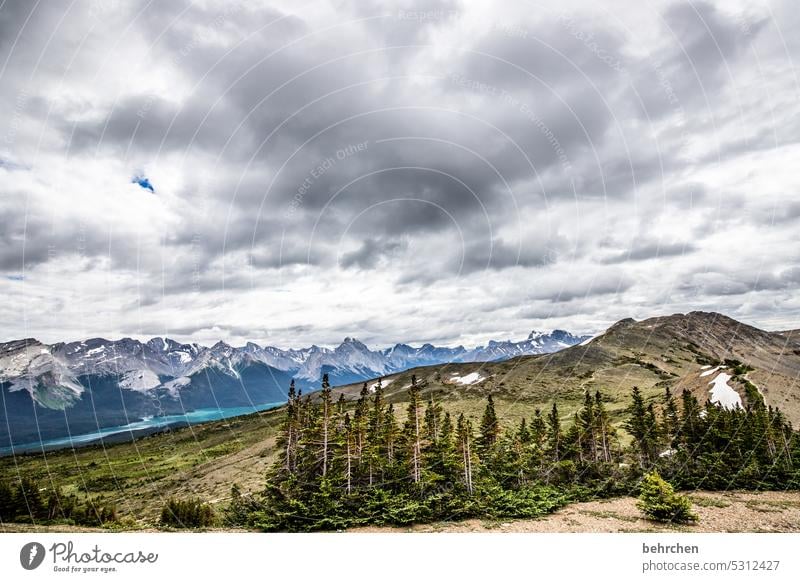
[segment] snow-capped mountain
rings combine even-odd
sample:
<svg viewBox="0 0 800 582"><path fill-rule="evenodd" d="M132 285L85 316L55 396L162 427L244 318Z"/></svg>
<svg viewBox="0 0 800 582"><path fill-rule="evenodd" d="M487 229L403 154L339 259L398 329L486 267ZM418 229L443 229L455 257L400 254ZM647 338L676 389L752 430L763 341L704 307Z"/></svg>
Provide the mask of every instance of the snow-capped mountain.
<svg viewBox="0 0 800 582"><path fill-rule="evenodd" d="M459 361L498 361L520 356L555 352L580 343L590 336L576 336L564 330L554 330L549 332L532 331L527 339L519 342L508 341L491 341L484 347L479 347L464 354Z"/></svg>
<svg viewBox="0 0 800 582"><path fill-rule="evenodd" d="M66 400L82 393L84 387L80 378L86 376L117 376L121 388L141 391L161 387L171 381L170 388L176 389L175 379L188 378L212 370L235 379L240 378L243 369L258 363L275 370L288 373L300 383L313 387L324 373L328 373L334 383L345 383L401 371L412 367L454 362L497 361L519 356L552 352L580 343L588 336L576 336L561 329L547 333L534 331L523 341L490 341L487 345L469 349L462 347L437 347L427 343L417 348L401 343L387 349L373 351L357 339L348 337L335 349L316 346L298 350L284 350L270 346L263 347L250 341L244 347L234 347L221 341L210 347L180 343L168 338L157 337L143 343L133 339L109 340L94 337L83 341L48 345L34 339L20 340L0 344L0 383L7 384L9 391L27 389L44 407L46 398L35 387L51 389L60 386L67 389L64 393Z"/></svg>
<svg viewBox="0 0 800 582"><path fill-rule="evenodd" d="M585 339L557 329L550 333L533 332L523 342L495 341L476 348L396 345L385 350L372 350L356 339L348 337L334 349L316 346L285 350L250 342L239 348L220 341L211 347L180 343L168 338L155 337L144 343L130 338L116 340L94 338L81 341L48 345L33 339L19 340L0 344L0 390L4 391L5 409L0 411L0 425L11 427L11 432L0 431L0 446L18 434L60 436L80 431L85 425L92 429L155 414L173 414L196 408L255 405L283 401L289 382L293 379L304 390L316 389L323 374L328 374L333 385L352 383L420 366L459 362L503 360L517 356L550 352L579 343Z"/></svg>

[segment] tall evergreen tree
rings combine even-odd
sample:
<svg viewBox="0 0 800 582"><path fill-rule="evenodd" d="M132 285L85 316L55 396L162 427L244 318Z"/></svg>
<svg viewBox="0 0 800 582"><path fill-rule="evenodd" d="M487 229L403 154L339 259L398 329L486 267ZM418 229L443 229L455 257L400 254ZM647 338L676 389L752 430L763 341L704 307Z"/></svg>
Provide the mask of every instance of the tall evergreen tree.
<svg viewBox="0 0 800 582"><path fill-rule="evenodd" d="M657 450L656 429L656 420L652 405L646 406L643 397L639 388L635 385L632 390L632 403L628 409L629 417L624 426L626 430L633 438L633 446L637 449L639 466L646 469L654 462Z"/></svg>
<svg viewBox="0 0 800 582"><path fill-rule="evenodd" d="M612 448L615 437L615 432L610 422L607 410L606 410L603 398L599 390L595 394L595 415L597 430L599 434L599 444L601 448L601 460L609 463L612 459L613 453Z"/></svg>
<svg viewBox="0 0 800 582"><path fill-rule="evenodd" d="M332 397L328 374L324 374L322 381L321 403L322 407L320 418L321 447L322 467L322 477L326 477L331 454L330 442L331 430L331 422L332 412L331 408Z"/></svg>
<svg viewBox="0 0 800 582"><path fill-rule="evenodd" d="M551 459L555 462L561 461L561 450L563 437L560 418L557 405L554 401L551 411L547 417L547 433L548 453Z"/></svg>
<svg viewBox="0 0 800 582"><path fill-rule="evenodd" d="M376 385L372 401L372 407L369 414L369 420L366 438L368 445L367 455L368 457L368 462L369 484L373 484L375 474L380 473L382 479L384 474L383 464L385 446L384 437L384 427L386 411L384 410L383 397L383 389L381 380L379 379Z"/></svg>
<svg viewBox="0 0 800 582"><path fill-rule="evenodd" d="M583 460L596 462L598 460L597 423L595 411L595 402L588 390L584 391L584 402L576 420L578 426L579 438L579 451L580 459Z"/></svg>
<svg viewBox="0 0 800 582"><path fill-rule="evenodd" d="M422 418L420 398L420 389L414 381L409 390L409 403L407 411L407 419L404 429L404 433L408 449L409 467L411 478L415 484L419 484L422 479Z"/></svg>
<svg viewBox="0 0 800 582"><path fill-rule="evenodd" d="M665 389L664 404L662 412L662 424L664 436L666 443L669 448L675 447L679 433L680 425L680 421L678 409L675 399L672 394L668 385Z"/></svg>
<svg viewBox="0 0 800 582"><path fill-rule="evenodd" d="M477 443L478 453L483 460L487 460L497 440L500 433L500 427L494 404L493 396L490 394L487 398L487 403L481 421Z"/></svg>

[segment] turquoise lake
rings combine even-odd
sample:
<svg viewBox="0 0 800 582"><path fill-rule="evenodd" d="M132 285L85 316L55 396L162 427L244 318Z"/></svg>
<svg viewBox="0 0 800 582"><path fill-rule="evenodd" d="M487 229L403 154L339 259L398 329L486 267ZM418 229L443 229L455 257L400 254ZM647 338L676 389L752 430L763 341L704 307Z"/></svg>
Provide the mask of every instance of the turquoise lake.
<svg viewBox="0 0 800 582"><path fill-rule="evenodd" d="M164 427L177 424L188 424L192 425L212 421L225 419L271 409L282 405L286 402L282 401L253 406L222 408L199 409L182 414L167 415L147 418L119 426L106 427L90 433L75 435L16 445L12 447L0 447L0 456L45 450L71 447L91 443L105 437L127 433L134 437L136 432L148 429Z"/></svg>

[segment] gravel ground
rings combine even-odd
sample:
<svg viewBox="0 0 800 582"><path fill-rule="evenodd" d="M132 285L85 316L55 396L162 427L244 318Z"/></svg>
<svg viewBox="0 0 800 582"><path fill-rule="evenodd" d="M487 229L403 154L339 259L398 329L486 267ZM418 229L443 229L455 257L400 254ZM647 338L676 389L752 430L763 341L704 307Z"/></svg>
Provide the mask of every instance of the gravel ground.
<svg viewBox="0 0 800 582"><path fill-rule="evenodd" d="M535 532L543 533L580 532L586 533L621 532L800 532L800 492L725 492L696 492L691 494L695 513L700 517L696 525L680 526L659 524L643 519L641 512L635 507L636 499L628 497L572 504L552 514L536 520L513 520L494 522L476 519L450 523L446 522L418 525L408 528L365 527L347 530L353 532L510 532L514 533Z"/></svg>
<svg viewBox="0 0 800 582"><path fill-rule="evenodd" d="M540 519L524 520L491 521L476 519L454 522L441 522L417 525L407 528L375 527L352 528L347 532L366 533L428 532L503 532L522 533L526 532L553 533L581 532L586 533L621 532L800 532L800 492L695 492L690 495L695 513L699 515L699 522L693 525L678 526L654 523L644 519L636 506L636 499L630 497L573 504ZM0 524L0 532L85 532L110 530L70 526L36 526L21 524ZM127 531L150 533L162 531L149 527L138 527ZM228 529L213 528L205 531L244 531Z"/></svg>

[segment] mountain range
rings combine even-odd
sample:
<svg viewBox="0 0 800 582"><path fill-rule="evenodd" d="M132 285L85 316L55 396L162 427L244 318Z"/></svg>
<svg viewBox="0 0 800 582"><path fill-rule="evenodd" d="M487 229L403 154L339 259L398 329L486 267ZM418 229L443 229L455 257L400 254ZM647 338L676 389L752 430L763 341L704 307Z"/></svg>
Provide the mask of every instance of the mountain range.
<svg viewBox="0 0 800 582"><path fill-rule="evenodd" d="M85 433L111 426L120 426L151 416L181 414L194 409L256 406L285 400L288 384L293 380L303 389L315 389L326 372L333 385L342 385L404 371L410 368L458 362L493 362L525 355L550 353L585 341L590 336L577 336L561 329L550 332L533 332L523 341L493 341L476 348L397 345L383 350L371 350L359 340L349 337L333 349L316 346L285 350L250 342L239 348L221 342L209 347L157 337L144 342L128 338L113 340L98 338L66 343L45 344L35 339L23 339L0 344L0 393L2 397L0 446Z"/></svg>

